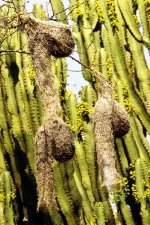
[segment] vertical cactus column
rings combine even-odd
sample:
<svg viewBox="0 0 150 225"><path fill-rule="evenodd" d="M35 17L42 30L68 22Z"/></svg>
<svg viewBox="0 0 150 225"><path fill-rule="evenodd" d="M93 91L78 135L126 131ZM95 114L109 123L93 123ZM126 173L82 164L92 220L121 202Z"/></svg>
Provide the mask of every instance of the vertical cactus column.
<svg viewBox="0 0 150 225"><path fill-rule="evenodd" d="M3 10L9 11L10 18L18 18L10 22L14 28L7 31L8 38L4 41L0 49L15 51L1 56L0 89L0 156L1 160L0 171L0 198L0 219L3 224L19 224L26 220L33 225L52 224L138 224L148 225L150 216L149 210L149 177L150 147L146 136L150 133L149 92L149 70L144 56L143 48L149 49L149 1L143 0L106 0L70 1L67 13L74 22L72 29L82 67L82 75L90 84L81 89L80 94L81 101L77 100L73 93L66 89L66 83L67 71L65 59L57 57L67 56L72 50L72 38L68 40L70 33L69 27L52 21L42 21L27 15L23 12L20 18L20 12L24 11L24 1L15 0L16 9L4 7L0 14L4 17ZM68 23L62 0L56 1L51 0L51 4L55 19L64 23ZM26 33L15 31L18 19L28 33L28 41L32 59L30 55L18 52L28 52ZM34 14L39 18L46 19L43 9L37 4L34 8ZM37 178L39 198L38 203L41 210L37 212L35 177ZM119 177L120 184L109 190L115 180L111 177ZM16 199L12 198L13 183L16 189ZM73 158L65 162L65 160L71 158L75 148L75 154ZM129 127L128 119L130 123L130 131L124 136ZM108 121L108 127L104 126L104 121ZM70 48L66 47L71 39ZM106 142L105 151L102 147ZM106 147L110 143L110 150ZM36 161L37 171L34 169ZM107 166L110 173L106 173ZM128 117L123 108L128 112ZM37 139L34 144L35 134ZM4 39L2 34L0 40ZM99 71L103 74L101 78ZM105 167L102 161L106 162Z"/></svg>

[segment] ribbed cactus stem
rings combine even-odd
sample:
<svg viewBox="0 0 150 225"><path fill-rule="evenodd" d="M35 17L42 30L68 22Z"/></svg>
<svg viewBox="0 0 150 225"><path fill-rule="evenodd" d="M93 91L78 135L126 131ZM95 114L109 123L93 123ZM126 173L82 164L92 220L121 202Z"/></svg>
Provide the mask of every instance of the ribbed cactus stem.
<svg viewBox="0 0 150 225"><path fill-rule="evenodd" d="M111 188L109 191L109 201L112 208L113 214L115 219L116 225L121 225L121 223L118 216L118 212L117 205L115 201L114 192L111 191Z"/></svg>

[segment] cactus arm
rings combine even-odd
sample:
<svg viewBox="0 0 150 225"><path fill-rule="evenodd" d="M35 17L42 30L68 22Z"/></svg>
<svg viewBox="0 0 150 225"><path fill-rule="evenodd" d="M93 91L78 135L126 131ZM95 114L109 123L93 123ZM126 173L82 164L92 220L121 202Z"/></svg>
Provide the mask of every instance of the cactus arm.
<svg viewBox="0 0 150 225"><path fill-rule="evenodd" d="M87 221L89 222L93 216L93 214L91 204L88 197L87 192L86 192L84 187L82 183L82 177L81 177L79 169L76 162L75 163L75 159L73 162L74 168L74 177L77 187L82 198L83 209L84 209L86 216Z"/></svg>
<svg viewBox="0 0 150 225"><path fill-rule="evenodd" d="M56 195L57 197L62 211L66 217L68 224L72 224L75 225L77 224L76 217L74 211L72 202L70 194L67 191L64 184L67 182L63 180L63 176L60 174L62 174L61 167L57 161L54 161L54 176L56 187Z"/></svg>
<svg viewBox="0 0 150 225"><path fill-rule="evenodd" d="M1 160L0 171L5 171L6 170L6 166L4 158L4 150L2 145L2 141L1 143L2 139L0 134L0 158Z"/></svg>
<svg viewBox="0 0 150 225"><path fill-rule="evenodd" d="M33 149L33 137L31 129L31 125L30 127L29 122L27 115L27 113L25 111L25 107L23 98L22 93L21 87L19 83L16 86L16 97L18 104L19 111L20 113L20 118L22 125L24 135L25 139L25 141L28 151L27 150L27 155L30 165L32 169L32 171L35 171L35 159Z"/></svg>
<svg viewBox="0 0 150 225"><path fill-rule="evenodd" d="M6 217L7 224L14 225L15 225L14 216L13 208L12 203L11 192L12 194L11 183L11 178L9 172L4 172L4 177L5 193L5 219Z"/></svg>
<svg viewBox="0 0 150 225"><path fill-rule="evenodd" d="M131 206L128 206L126 202L124 202L126 201L121 199L121 207L120 205L122 215L126 223L127 224L131 224L135 225L135 224L132 214L130 207Z"/></svg>
<svg viewBox="0 0 150 225"><path fill-rule="evenodd" d="M104 208L102 203L98 203L96 206L96 213L97 225L105 225L106 223L105 224L105 219Z"/></svg>
<svg viewBox="0 0 150 225"><path fill-rule="evenodd" d="M86 161L88 165L88 170L91 182L92 190L94 196L97 201L99 200L98 192L97 189L97 185L96 170L95 159L96 161L95 152L95 146L94 141L93 128L91 124L84 123L84 127L85 135L84 143L85 153Z"/></svg>
<svg viewBox="0 0 150 225"><path fill-rule="evenodd" d="M69 113L69 115L71 126L73 131L77 132L77 108L76 110L77 104L75 95L70 92L67 92L67 96L66 99L67 97L66 101L67 99L66 103L67 109Z"/></svg>
<svg viewBox="0 0 150 225"><path fill-rule="evenodd" d="M129 133L124 136L126 137L123 137L123 146L124 146L126 150L129 155L130 160L133 161L138 158L139 158L139 155L137 146L134 140L132 131L131 130L128 132ZM133 151L130 150L132 149Z"/></svg>
<svg viewBox="0 0 150 225"><path fill-rule="evenodd" d="M134 19L130 8L126 0L121 1L119 0L117 2L119 7L124 19L127 24L130 31L138 41L142 41L142 38L139 31L136 23Z"/></svg>
<svg viewBox="0 0 150 225"><path fill-rule="evenodd" d="M5 189L3 179L4 181L4 177L3 173L0 173L0 222L2 225L6 225L6 220L4 211L5 209Z"/></svg>
<svg viewBox="0 0 150 225"><path fill-rule="evenodd" d="M133 36L128 32L128 41L130 48L130 49L132 53L133 59L135 63L137 74L138 79L141 85L141 88L147 103L147 108L149 108L150 102L149 94L147 93L150 93L150 84L149 79L150 73L144 57L143 48L142 50L142 45L134 40ZM138 61L139 62L140 60L140 65L139 65ZM147 110L148 112L148 109Z"/></svg>
<svg viewBox="0 0 150 225"><path fill-rule="evenodd" d="M150 163L150 161L148 153L144 146L139 133L138 130L137 126L136 125L135 120L132 118L130 118L131 128L133 133L133 137L137 146L140 158L144 159L147 163Z"/></svg>
<svg viewBox="0 0 150 225"><path fill-rule="evenodd" d="M135 123L138 131L143 144L145 148L148 153L149 155L150 153L150 147L147 139L143 132L143 128L141 123L139 119L136 117L134 117Z"/></svg>
<svg viewBox="0 0 150 225"><path fill-rule="evenodd" d="M135 164L135 171L136 181L136 185L137 191L141 206L141 211L142 223L146 225L146 224L150 223L147 221L150 221L150 213L148 209L147 208L146 198L144 198L144 186L142 180L143 182L144 176L142 169L142 163L141 159L138 159Z"/></svg>
<svg viewBox="0 0 150 225"><path fill-rule="evenodd" d="M78 28L74 27L73 30L73 35L76 42L77 48L79 53L82 53L80 54L79 55L81 63L88 66L89 65L89 61L88 56L86 51L86 47L84 43L83 35L82 34ZM82 65L82 70L83 76L87 81L91 81L91 74L89 70L85 70L85 69Z"/></svg>
<svg viewBox="0 0 150 225"><path fill-rule="evenodd" d="M139 0L137 1L138 5L138 8L140 16L140 18L143 30L143 40L150 45L150 37L148 27L148 22L146 14L146 6L144 0Z"/></svg>
<svg viewBox="0 0 150 225"><path fill-rule="evenodd" d="M106 220L111 221L114 223L115 223L115 220L112 208L111 209L110 201L108 201L108 193L106 189L106 187L102 187L104 188L99 188L100 196L101 197L104 209L104 212Z"/></svg>
<svg viewBox="0 0 150 225"><path fill-rule="evenodd" d="M94 103L95 105L96 98L96 94L94 90L95 89L93 89L91 84L90 83L87 87L85 95L86 96L86 100L88 104L89 117L90 116L91 117L93 109Z"/></svg>
<svg viewBox="0 0 150 225"><path fill-rule="evenodd" d="M57 19L64 23L69 23L67 21L67 17L65 9L63 4L61 0L58 2L57 2L54 0L50 0L50 1L52 8L53 11L55 16L56 16Z"/></svg>
<svg viewBox="0 0 150 225"><path fill-rule="evenodd" d="M76 154L77 159L79 166L82 177L82 181L83 185L86 190L90 201L92 206L93 206L94 201L95 203L94 197L92 191L91 182L88 170L88 166L86 160L84 152L83 144L82 143L77 141L78 140L75 140Z"/></svg>
<svg viewBox="0 0 150 225"><path fill-rule="evenodd" d="M75 210L77 210L77 213L75 214L80 214L82 202L81 197L75 182L74 175L74 171L73 162L74 161L70 160L65 163L66 173L67 181L69 186L69 190L71 191L70 195L71 193L71 198L73 199L74 205Z"/></svg>
<svg viewBox="0 0 150 225"><path fill-rule="evenodd" d="M116 145L116 148L120 164L121 164L121 169L124 175L127 175L127 171L129 164L128 166L128 161L125 153L124 150L122 142L120 139L116 139L115 141Z"/></svg>

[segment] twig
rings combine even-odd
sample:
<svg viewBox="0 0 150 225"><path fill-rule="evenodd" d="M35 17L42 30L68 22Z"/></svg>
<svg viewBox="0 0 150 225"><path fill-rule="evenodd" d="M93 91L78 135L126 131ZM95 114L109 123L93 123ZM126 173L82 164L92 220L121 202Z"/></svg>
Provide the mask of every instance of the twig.
<svg viewBox="0 0 150 225"><path fill-rule="evenodd" d="M94 75L100 82L102 79L107 82L106 78L104 78L103 74L100 72L96 70L91 68L91 67L86 65L82 63L77 59L71 56L69 56L71 59L75 61L81 65L86 69L92 71L90 72L94 73Z"/></svg>
<svg viewBox="0 0 150 225"><path fill-rule="evenodd" d="M15 53L21 53L30 55L30 53L25 51L17 50L0 50L0 54L3 53L15 52L13 53L17 52Z"/></svg>
<svg viewBox="0 0 150 225"><path fill-rule="evenodd" d="M5 37L0 43L0 47L4 41L9 37L13 35L15 32L19 31L19 30L21 26L19 26L19 29L17 29L10 34L6 36Z"/></svg>

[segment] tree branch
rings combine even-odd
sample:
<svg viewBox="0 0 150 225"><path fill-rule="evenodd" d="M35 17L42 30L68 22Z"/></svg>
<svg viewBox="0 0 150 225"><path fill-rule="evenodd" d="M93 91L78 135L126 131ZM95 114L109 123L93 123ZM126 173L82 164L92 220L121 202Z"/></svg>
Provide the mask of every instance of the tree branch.
<svg viewBox="0 0 150 225"><path fill-rule="evenodd" d="M21 53L30 55L30 53L25 51L17 50L0 50L0 54L5 53L13 52L16 53Z"/></svg>

